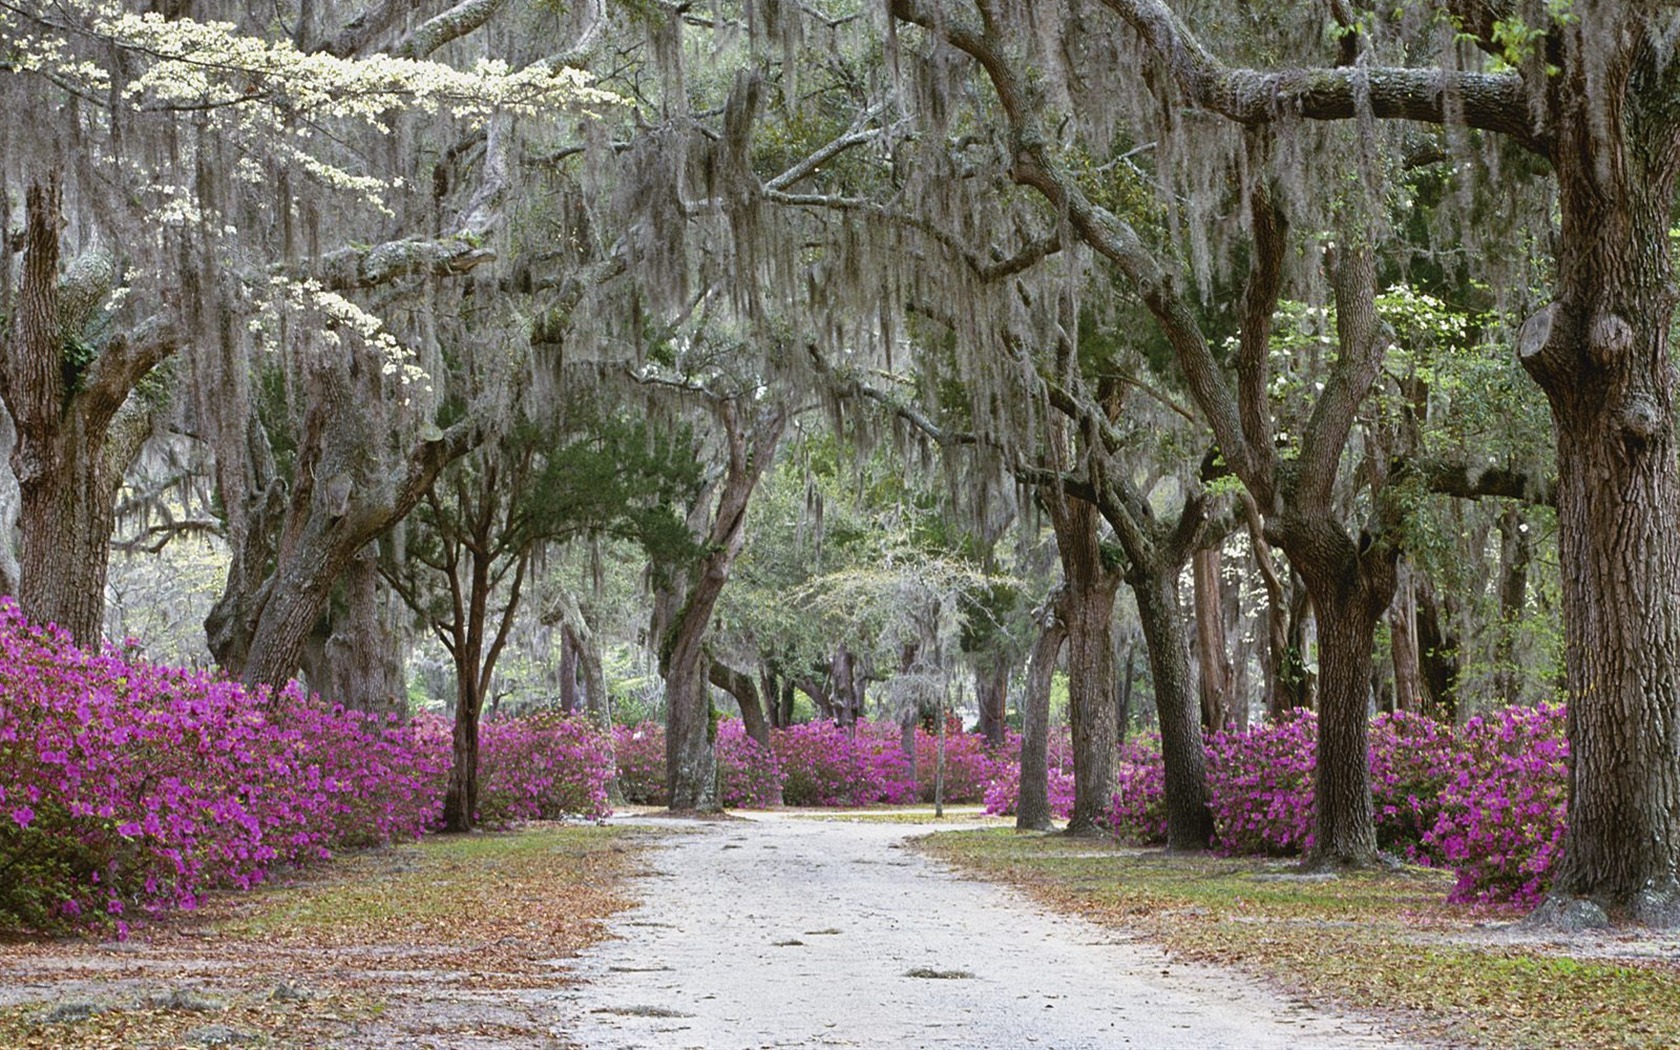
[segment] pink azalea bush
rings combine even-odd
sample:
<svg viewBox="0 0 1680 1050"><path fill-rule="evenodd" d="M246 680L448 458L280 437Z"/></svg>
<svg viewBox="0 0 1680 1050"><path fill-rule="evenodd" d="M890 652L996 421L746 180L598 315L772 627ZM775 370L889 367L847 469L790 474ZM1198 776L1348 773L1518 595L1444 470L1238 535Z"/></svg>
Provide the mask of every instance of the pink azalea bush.
<svg viewBox="0 0 1680 1050"><path fill-rule="evenodd" d="M1544 703L1536 707L1509 707L1469 720L1462 733L1456 773L1441 794L1438 818L1423 838L1458 874L1452 900L1474 903L1508 902L1521 906L1537 905L1549 885L1551 869L1560 852L1566 823L1569 750L1566 735L1566 708Z"/></svg>
<svg viewBox="0 0 1680 1050"><path fill-rule="evenodd" d="M1007 733L1004 745L995 753L989 748L984 735L963 732L959 729L945 735L944 802L957 804L978 803L985 800L988 787L1002 767L1016 765L1019 750L1019 736L1011 731ZM917 796L920 802L931 803L935 800L935 783L939 743L937 734L918 726L915 733Z"/></svg>
<svg viewBox="0 0 1680 1050"><path fill-rule="evenodd" d="M1165 774L1158 734L1150 733L1121 745L1116 766L1116 788L1109 815L1109 827L1119 838L1141 845L1155 845L1167 842L1167 815L1165 801Z"/></svg>
<svg viewBox="0 0 1680 1050"><path fill-rule="evenodd" d="M866 723L860 723L854 734L828 723L822 722L781 728L773 734L772 745L783 774L783 801L790 806L860 806L878 803L901 804L914 800L918 788L907 757L898 743L896 727L889 734L875 730Z"/></svg>
<svg viewBox="0 0 1680 1050"><path fill-rule="evenodd" d="M1207 746L1209 785L1218 846L1227 852L1287 855L1310 850L1314 840L1313 782L1316 766L1316 719L1311 711L1295 710L1279 720L1242 730L1211 733Z"/></svg>
<svg viewBox="0 0 1680 1050"><path fill-rule="evenodd" d="M759 743L746 733L743 723L738 720L726 720L719 723L716 746L721 804L730 808L763 808L781 803L783 774L775 752Z"/></svg>
<svg viewBox="0 0 1680 1050"><path fill-rule="evenodd" d="M1460 744L1452 726L1413 712L1382 713L1372 720L1369 733L1369 758L1375 820L1379 847L1417 863L1434 864L1446 859L1426 838L1440 816L1443 792L1460 768Z"/></svg>
<svg viewBox="0 0 1680 1050"><path fill-rule="evenodd" d="M614 745L619 787L627 802L638 805L667 806L669 799L666 775L665 731L662 725L651 721L634 725L614 727Z"/></svg>
<svg viewBox="0 0 1680 1050"><path fill-rule="evenodd" d="M582 718L565 717L557 712L542 712L517 718L489 721L481 726L478 807L478 822L491 828L525 820L554 819L570 815L600 818L609 814L608 787L613 775L613 757L601 735Z"/></svg>
<svg viewBox="0 0 1680 1050"><path fill-rule="evenodd" d="M1461 902L1533 905L1543 896L1564 835L1567 800L1566 713L1562 706L1510 707L1473 720L1460 732L1418 714L1381 714L1371 723L1369 756L1378 844L1415 862L1451 865L1459 878L1451 898ZM1313 780L1316 763L1316 718L1311 711L1296 711L1280 722L1209 736L1207 756L1218 847L1227 852L1284 855L1310 850L1313 840ZM1111 810L1111 826L1118 835L1146 843L1164 840L1163 778L1159 755L1142 742L1119 759L1120 787Z"/></svg>
<svg viewBox="0 0 1680 1050"><path fill-rule="evenodd" d="M253 887L277 867L317 859L336 849L419 835L437 808L443 761L404 724L310 702L295 686L273 696L200 672L153 665L110 647L89 654L61 631L30 627L7 598L0 601L0 865L0 917L21 927L49 930L103 923L126 935L128 918L174 907L192 908L211 887Z"/></svg>

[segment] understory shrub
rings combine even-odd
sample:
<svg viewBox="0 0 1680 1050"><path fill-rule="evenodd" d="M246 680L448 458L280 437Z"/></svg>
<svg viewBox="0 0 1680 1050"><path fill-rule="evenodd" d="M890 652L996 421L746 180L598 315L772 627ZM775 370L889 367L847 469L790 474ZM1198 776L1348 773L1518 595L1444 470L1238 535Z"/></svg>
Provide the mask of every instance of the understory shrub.
<svg viewBox="0 0 1680 1050"><path fill-rule="evenodd" d="M944 799L945 803L966 804L983 802L988 788L1002 766L1014 766L1019 750L1019 736L1011 731L1006 732L1004 744L994 753L983 735L958 731L945 733ZM915 732L917 799L925 803L934 803L939 742L937 733L929 733L919 725Z"/></svg>
<svg viewBox="0 0 1680 1050"><path fill-rule="evenodd" d="M614 745L619 787L627 802L638 805L665 806L669 801L666 776L665 731L663 726L654 722L644 722L640 724L614 727Z"/></svg>
<svg viewBox="0 0 1680 1050"><path fill-rule="evenodd" d="M914 800L918 787L894 727L888 735L861 721L853 734L824 721L779 729L772 734L772 747L783 774L783 801L791 806L860 806L878 803L901 804Z"/></svg>
<svg viewBox="0 0 1680 1050"><path fill-rule="evenodd" d="M1116 766L1116 788L1109 815L1110 829L1121 839L1141 845L1155 845L1167 842L1167 814L1165 800L1165 774L1158 734L1149 733L1121 745Z"/></svg>
<svg viewBox="0 0 1680 1050"><path fill-rule="evenodd" d="M255 886L276 867L319 859L335 849L419 835L438 806L443 759L404 724L313 702L294 686L272 696L201 672L154 665L113 647L86 653L59 630L30 627L9 598L0 600L0 923L46 931L108 923L124 936L129 918L173 907L192 908L208 888Z"/></svg>
<svg viewBox="0 0 1680 1050"><path fill-rule="evenodd" d="M1370 771L1378 846L1416 863L1438 864L1447 859L1427 839L1439 816L1445 788L1458 772L1460 764L1459 742L1452 726L1413 712L1382 713L1372 720L1369 739Z"/></svg>
<svg viewBox="0 0 1680 1050"><path fill-rule="evenodd" d="M1564 835L1567 798L1566 713L1562 706L1510 707L1471 720L1461 732L1416 713L1384 713L1371 721L1369 755L1378 846L1419 863L1451 866L1459 877L1451 898L1459 902L1536 904L1544 893ZM1206 748L1218 847L1229 853L1294 854L1310 849L1313 841L1313 779L1316 763L1316 716L1305 710L1245 731L1211 734ZM1145 843L1165 840L1164 773L1158 751L1144 740L1121 750L1117 792L1109 819L1117 835Z"/></svg>
<svg viewBox="0 0 1680 1050"><path fill-rule="evenodd" d="M1451 898L1463 902L1508 902L1523 906L1537 905L1549 886L1551 869L1560 852L1566 823L1569 750L1566 735L1566 707L1544 703L1536 707L1508 707L1470 720L1461 732L1456 773L1440 795L1439 815L1424 839L1459 876Z"/></svg>
<svg viewBox="0 0 1680 1050"><path fill-rule="evenodd" d="M565 717L557 712L541 712L516 718L487 721L481 728L478 803L478 821L485 826L504 826L520 820L555 819L570 815L601 817L611 813L607 790L613 774L613 757L601 735L581 717Z"/></svg>
<svg viewBox="0 0 1680 1050"><path fill-rule="evenodd" d="M1243 730L1211 733L1207 746L1209 786L1218 847L1228 852L1286 855L1310 850L1314 840L1313 781L1316 765L1316 718L1310 710L1289 711L1282 719Z"/></svg>
<svg viewBox="0 0 1680 1050"><path fill-rule="evenodd" d="M782 771L775 753L748 735L742 722L738 720L726 720L719 723L716 745L721 804L731 808L761 808L779 804L782 799Z"/></svg>

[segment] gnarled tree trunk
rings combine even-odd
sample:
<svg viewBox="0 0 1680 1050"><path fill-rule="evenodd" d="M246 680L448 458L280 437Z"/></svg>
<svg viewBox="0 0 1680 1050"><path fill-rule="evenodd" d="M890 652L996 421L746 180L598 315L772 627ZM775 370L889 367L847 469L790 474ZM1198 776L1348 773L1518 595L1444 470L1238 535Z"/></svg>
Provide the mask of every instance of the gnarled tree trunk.
<svg viewBox="0 0 1680 1050"><path fill-rule="evenodd" d="M715 719L709 694L710 657L704 651L705 633L744 540L745 516L750 496L774 455L787 418L782 410L772 410L756 421L741 421L738 413L744 409L727 400L716 405L725 434L729 458L706 535L706 551L689 579L686 598L665 631L661 644L661 669L667 686L667 773L671 811L711 812L720 809L716 778ZM758 406L746 405L744 411L755 412Z"/></svg>
<svg viewBox="0 0 1680 1050"><path fill-rule="evenodd" d="M1212 841L1214 830L1206 772L1202 725L1190 685L1188 642L1177 598L1176 578L1180 566L1172 565L1132 573L1129 578L1138 606L1155 691L1165 767L1165 799L1168 811L1169 850L1204 851Z"/></svg>
<svg viewBox="0 0 1680 1050"><path fill-rule="evenodd" d="M67 344L83 337L83 327L107 298L117 279L115 259L90 251L60 274L61 191L56 173L30 183L26 195L23 271L14 304L12 323L0 362L0 390L16 428L10 463L18 485L19 604L33 623L57 623L83 645L95 645L102 633L107 572L117 491L150 429L149 410L133 393L138 382L176 350L178 337L173 327L154 320L105 342L71 385L67 380Z"/></svg>

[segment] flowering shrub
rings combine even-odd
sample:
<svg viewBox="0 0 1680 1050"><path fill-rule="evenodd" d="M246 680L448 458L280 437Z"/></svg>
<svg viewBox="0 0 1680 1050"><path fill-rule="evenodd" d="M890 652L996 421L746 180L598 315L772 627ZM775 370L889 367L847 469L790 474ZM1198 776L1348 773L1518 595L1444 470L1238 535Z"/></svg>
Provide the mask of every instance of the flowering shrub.
<svg viewBox="0 0 1680 1050"><path fill-rule="evenodd" d="M1014 766L1019 750L1019 736L1009 732L1002 748L996 755L989 749L984 735L960 732L946 733L945 744L944 800L948 803L976 803L984 800L988 786L1003 766ZM917 796L921 802L934 802L939 737L918 726L915 732Z"/></svg>
<svg viewBox="0 0 1680 1050"><path fill-rule="evenodd" d="M1549 885L1551 868L1560 851L1567 813L1568 753L1565 707L1544 704L1534 708L1510 707L1471 720L1462 731L1458 771L1441 794L1439 815L1424 841L1457 870L1458 880L1451 898L1463 902L1508 902L1522 906L1536 905Z"/></svg>
<svg viewBox="0 0 1680 1050"><path fill-rule="evenodd" d="M773 734L773 751L783 773L783 797L785 804L801 806L858 806L881 802L898 804L912 801L917 789L908 758L899 745L895 728L890 737L861 722L854 735L825 722L782 728Z"/></svg>
<svg viewBox="0 0 1680 1050"><path fill-rule="evenodd" d="M489 826L504 826L520 820L554 819L567 815L602 817L611 812L606 793L613 774L613 759L602 737L581 718L567 718L556 712L543 712L522 717L488 722L481 727L478 802L478 821Z"/></svg>
<svg viewBox="0 0 1680 1050"><path fill-rule="evenodd" d="M782 772L775 753L748 735L740 720L727 720L719 723L716 745L721 805L732 808L761 808L779 804L782 797Z"/></svg>
<svg viewBox="0 0 1680 1050"><path fill-rule="evenodd" d="M1116 765L1116 789L1109 815L1109 827L1120 838L1144 845L1162 844L1167 841L1167 814L1165 800L1165 774L1158 734L1148 734L1121 746Z"/></svg>
<svg viewBox="0 0 1680 1050"><path fill-rule="evenodd" d="M204 673L152 665L111 648L95 653L82 652L63 632L29 627L9 599L0 601L0 856L6 869L0 881L0 915L25 928L54 929L106 922L125 935L130 915L191 906L212 886L255 886L275 867L324 857L331 849L420 834L436 807L443 761L404 724L311 703L293 686L273 698Z"/></svg>
<svg viewBox="0 0 1680 1050"><path fill-rule="evenodd" d="M1234 853L1291 854L1310 849L1314 840L1313 780L1316 767L1316 718L1311 711L1295 710L1280 720L1244 730L1212 733L1207 744L1209 785L1217 840L1222 850Z"/></svg>
<svg viewBox="0 0 1680 1050"><path fill-rule="evenodd" d="M1419 714L1396 712L1380 714L1370 723L1369 756L1375 822L1379 847L1420 863L1439 863L1443 858L1425 839L1439 816L1443 791L1459 770L1458 742L1451 726Z"/></svg>
<svg viewBox="0 0 1680 1050"><path fill-rule="evenodd" d="M666 772L665 731L661 724L645 721L634 726L614 726L614 747L620 789L628 802L640 805L665 806L669 801Z"/></svg>

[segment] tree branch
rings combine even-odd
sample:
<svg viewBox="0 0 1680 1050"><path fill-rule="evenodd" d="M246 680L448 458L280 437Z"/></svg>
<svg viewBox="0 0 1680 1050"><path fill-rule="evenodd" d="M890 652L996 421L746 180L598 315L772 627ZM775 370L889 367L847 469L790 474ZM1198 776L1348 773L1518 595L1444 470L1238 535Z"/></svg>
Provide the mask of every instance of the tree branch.
<svg viewBox="0 0 1680 1050"><path fill-rule="evenodd" d="M1455 124L1502 133L1534 152L1547 153L1545 140L1534 130L1522 80L1516 72L1489 74L1434 68L1379 67L1305 68L1269 71L1227 67L1208 52L1162 0L1102 0L1123 19L1154 49L1192 103L1249 126L1297 116L1317 120L1354 119L1366 106L1376 118L1412 120L1437 124Z"/></svg>

